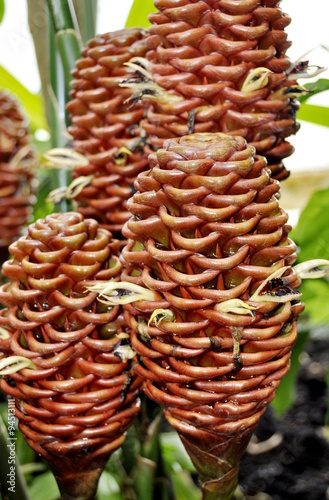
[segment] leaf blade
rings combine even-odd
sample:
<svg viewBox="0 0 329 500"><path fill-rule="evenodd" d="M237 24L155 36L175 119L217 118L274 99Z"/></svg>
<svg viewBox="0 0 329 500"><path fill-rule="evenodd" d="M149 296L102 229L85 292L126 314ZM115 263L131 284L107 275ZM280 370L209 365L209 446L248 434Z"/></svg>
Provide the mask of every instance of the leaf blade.
<svg viewBox="0 0 329 500"><path fill-rule="evenodd" d="M26 113L30 122L30 128L34 131L41 128L42 129L48 130L48 126L45 115L42 97L36 94L31 93L27 88L12 75L2 66L0 64L0 87L3 89L8 90L22 102Z"/></svg>
<svg viewBox="0 0 329 500"><path fill-rule="evenodd" d="M303 86L308 89L312 91L310 94L301 95L298 99L300 102L304 102L308 100L312 96L327 90L329 90L329 79L323 78L321 78L316 81L311 83L307 83Z"/></svg>
<svg viewBox="0 0 329 500"><path fill-rule="evenodd" d="M297 226L291 231L290 236L296 243L299 247L298 261L303 262L308 260L320 258L329 259L329 226L327 220L327 215L329 211L329 188L326 189L317 191L313 194L304 210L301 212Z"/></svg>
<svg viewBox="0 0 329 500"><path fill-rule="evenodd" d="M327 215L329 210L329 188L326 189L317 191L313 194L304 210L301 212L297 226L290 232L290 237L299 246L298 259L299 262L304 262L311 259L329 259L329 228ZM300 288L302 295L302 300L306 305L304 314L308 315L313 324L329 323L329 310L325 306L329 301L329 281L325 278L317 280L304 280Z"/></svg>
<svg viewBox="0 0 329 500"><path fill-rule="evenodd" d="M329 107L310 104L303 104L299 110L297 114L298 119L306 121L320 125L328 127L329 125Z"/></svg>
<svg viewBox="0 0 329 500"><path fill-rule="evenodd" d="M153 0L135 0L133 3L125 25L126 28L137 27L135 26L147 28L151 24L148 20L148 15L154 11L154 7Z"/></svg>
<svg viewBox="0 0 329 500"><path fill-rule="evenodd" d="M0 24L2 21L4 16L5 10L5 5L4 0L0 0Z"/></svg>

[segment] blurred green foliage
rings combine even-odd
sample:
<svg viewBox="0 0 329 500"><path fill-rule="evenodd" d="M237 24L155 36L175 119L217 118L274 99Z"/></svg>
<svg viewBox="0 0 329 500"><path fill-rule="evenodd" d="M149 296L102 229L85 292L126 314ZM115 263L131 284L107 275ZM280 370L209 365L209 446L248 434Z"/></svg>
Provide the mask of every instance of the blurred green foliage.
<svg viewBox="0 0 329 500"><path fill-rule="evenodd" d="M305 208L301 213L297 226L291 231L291 237L298 246L298 261L302 262L313 259L329 259L329 225L328 221L329 207L329 188L327 189L318 191L313 194ZM319 280L304 280L300 289L302 293L303 300L306 304L306 312L312 323L317 324L326 322L329 323L329 308L324 306L329 303L329 282L327 277Z"/></svg>
<svg viewBox="0 0 329 500"><path fill-rule="evenodd" d="M4 0L0 0L0 24L4 16L5 10L5 5Z"/></svg>
<svg viewBox="0 0 329 500"><path fill-rule="evenodd" d="M142 27L146 28L151 25L148 20L148 15L155 11L153 0L134 0L129 14L125 25L127 28L136 27Z"/></svg>
<svg viewBox="0 0 329 500"><path fill-rule="evenodd" d="M2 66L0 66L0 87L5 90L9 90L22 104L29 119L31 129L34 132L39 129L43 129L48 130L48 126L43 105L43 99L41 95L32 93Z"/></svg>

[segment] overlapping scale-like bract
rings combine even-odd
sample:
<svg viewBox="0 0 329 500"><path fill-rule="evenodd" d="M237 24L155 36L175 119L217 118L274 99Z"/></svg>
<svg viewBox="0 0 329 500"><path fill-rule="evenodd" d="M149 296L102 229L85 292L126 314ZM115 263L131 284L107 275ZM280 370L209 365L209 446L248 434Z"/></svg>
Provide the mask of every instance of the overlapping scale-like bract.
<svg viewBox="0 0 329 500"><path fill-rule="evenodd" d="M64 214L53 214L29 226L27 235L11 245L10 250L14 258L3 265L3 274L11 281L0 288L0 301L7 307L1 311L0 324L11 335L0 342L0 349L4 343L7 356L18 356L31 361L33 365L10 375L14 385L5 377L0 382L2 390L16 399L16 414L22 432L29 445L49 462L63 491L76 497L80 482L84 482L84 498L89 498L86 491L93 490L103 466L112 451L119 447L125 439L125 431L130 425L139 409L139 392L140 378L132 374L130 356L124 357L126 339L117 336L123 329L123 317L119 306L110 307L97 301L96 293L87 292L85 286L96 281L119 280L121 265L117 256L118 244L107 230L101 229L96 221L73 212Z"/></svg>
<svg viewBox="0 0 329 500"><path fill-rule="evenodd" d="M288 237L287 214L280 208L278 200L279 182L271 178L264 157L255 155L255 149L242 138L219 134L198 134L167 140L163 148L149 157L151 170L139 175L135 185L137 191L128 204L133 215L122 231L128 242L122 253L124 268L122 279L154 290L158 299L154 302L141 301L125 306L125 317L130 329L132 345L142 358L138 371L145 379L146 394L164 406L166 418L179 432L201 475L209 476L209 463L213 464L212 478L221 477L235 467L259 418L274 395L281 378L288 370L291 349L296 339L296 317L303 308L297 289L300 283L291 266L296 257L294 244ZM257 291L263 283L260 295L270 293L270 301L256 300ZM271 280L271 275L283 267L282 277ZM287 292L293 296L284 303L281 299ZM233 446L236 439L240 440L240 446Z"/></svg>
<svg viewBox="0 0 329 500"><path fill-rule="evenodd" d="M154 81L167 91L180 97L179 101L153 98L144 126L150 137L151 143L161 147L164 138L180 136L194 132L222 132L242 136L256 147L258 153L266 156L273 176L278 179L284 179L288 174L281 160L293 153L293 148L285 138L299 130L295 118L297 104L291 97L291 87L297 82L287 79L292 68L285 53L290 44L284 29L292 20L280 10L279 0L178 0L155 0L154 4L160 10L149 17L152 25L149 29L150 36L147 41L150 50L147 55Z"/></svg>
<svg viewBox="0 0 329 500"><path fill-rule="evenodd" d="M138 127L145 111L139 103L132 108L129 99L132 94L131 90L120 87L121 82L128 79L135 73L125 64L132 58L145 56L147 50L145 32L141 29L126 29L102 35L90 41L88 45L82 52L82 58L77 61L73 76L71 94L72 98L67 107L73 124L68 129L73 138L73 148L88 157L89 165L85 167L76 167L73 176L95 175L94 179L76 198L79 204L78 210L86 216L94 218L113 233L119 233L123 224L129 217L126 207L126 201L131 196L133 183L138 173L147 167L147 156L144 152L147 147Z"/></svg>
<svg viewBox="0 0 329 500"><path fill-rule="evenodd" d="M21 236L24 225L28 222L32 212L32 205L34 201L33 190L34 192L34 172L36 164L36 157L31 142L31 138L28 132L28 121L24 116L17 101L6 92L2 91L0 93L0 247L6 248L17 238Z"/></svg>

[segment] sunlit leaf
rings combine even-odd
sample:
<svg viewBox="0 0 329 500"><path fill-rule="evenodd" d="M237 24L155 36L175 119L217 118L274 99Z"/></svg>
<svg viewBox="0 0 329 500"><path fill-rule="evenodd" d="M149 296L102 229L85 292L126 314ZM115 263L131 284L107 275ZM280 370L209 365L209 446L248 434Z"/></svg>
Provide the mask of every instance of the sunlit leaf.
<svg viewBox="0 0 329 500"><path fill-rule="evenodd" d="M328 222L329 204L329 188L318 191L313 194L309 202L300 215L298 223L291 233L291 238L295 241L299 248L298 261L302 262L313 259L329 259L329 226Z"/></svg>
<svg viewBox="0 0 329 500"><path fill-rule="evenodd" d="M168 432L160 434L160 440L162 456L167 470L174 470L177 465L182 469L191 472L195 472L195 469L190 458L187 453L177 433L175 432Z"/></svg>
<svg viewBox="0 0 329 500"><path fill-rule="evenodd" d="M302 295L302 299L305 304L305 313L310 319L314 324L329 323L329 308L326 306L329 302L329 282L324 279L320 280L315 280L317 281L309 280L305 281L300 288Z"/></svg>
<svg viewBox="0 0 329 500"><path fill-rule="evenodd" d="M155 11L153 0L134 0L129 14L126 23L126 28L133 27L142 27L146 28L151 25L148 20L148 15Z"/></svg>
<svg viewBox="0 0 329 500"><path fill-rule="evenodd" d="M305 103L307 104L303 104L297 114L298 119L324 126L329 126L329 107L309 104Z"/></svg>
<svg viewBox="0 0 329 500"><path fill-rule="evenodd" d="M30 122L30 126L33 131L40 129L48 129L48 126L45 115L42 97L32 93L2 66L0 66L0 87L1 89L10 91L13 96L17 98L21 102L23 107Z"/></svg>
<svg viewBox="0 0 329 500"><path fill-rule="evenodd" d="M105 470L104 470L100 478L97 493L97 497L96 495L97 500L108 500L109 498L112 500L124 500L118 483L114 477Z"/></svg>
<svg viewBox="0 0 329 500"><path fill-rule="evenodd" d="M329 226L328 222L329 202L329 188L315 192L301 214L297 225L291 233L291 238L295 241L298 246L298 262L304 262L313 259L329 259ZM323 278L318 280L304 280L300 289L302 295L302 299L306 306L304 311L310 318L313 323L321 323L325 322L329 323L329 310L326 306L329 301L329 283L327 279Z"/></svg>
<svg viewBox="0 0 329 500"><path fill-rule="evenodd" d="M1 23L4 16L5 9L5 5L4 0L0 0L0 23Z"/></svg>

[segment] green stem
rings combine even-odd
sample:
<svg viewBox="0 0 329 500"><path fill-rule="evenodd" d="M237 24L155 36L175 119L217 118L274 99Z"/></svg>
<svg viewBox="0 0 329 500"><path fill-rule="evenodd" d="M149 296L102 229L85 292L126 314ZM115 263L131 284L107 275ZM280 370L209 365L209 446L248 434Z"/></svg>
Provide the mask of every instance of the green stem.
<svg viewBox="0 0 329 500"><path fill-rule="evenodd" d="M78 23L81 35L82 40L84 45L91 39L95 37L96 27L97 0L73 0L74 9L76 13Z"/></svg>
<svg viewBox="0 0 329 500"><path fill-rule="evenodd" d="M137 498L145 500L153 500L153 487L156 468L156 463L153 461L147 458L139 456L137 460L136 468L137 474L134 483L137 494Z"/></svg>
<svg viewBox="0 0 329 500"><path fill-rule="evenodd" d="M150 424L147 428L147 433L141 445L141 456L138 457L135 468L135 477L134 484L138 499L139 498L143 498L143 500L152 500L154 495L154 481L156 474L157 464L159 457L159 434L161 419L161 414L159 414Z"/></svg>
<svg viewBox="0 0 329 500"><path fill-rule="evenodd" d="M67 0L47 0L47 4L54 28L57 46L63 66L65 81L68 86L69 86L71 79L71 72L75 67L76 60L80 58L80 48L81 42L80 37L75 28L69 5Z"/></svg>
<svg viewBox="0 0 329 500"><path fill-rule="evenodd" d="M50 74L50 88L47 90L50 94L50 117L51 143L52 147L61 147L65 146L65 133L66 129L65 122L65 114L66 98L65 85L63 77L63 67L56 46L54 38L54 27L49 22L49 54L50 66L49 70ZM56 184L60 187L68 185L70 180L66 171L62 170L52 171L51 175L56 178L55 180ZM67 200L63 199L58 207L61 212L68 212L68 205Z"/></svg>
<svg viewBox="0 0 329 500"><path fill-rule="evenodd" d="M64 111L65 107L65 101L63 97L64 86L63 86L61 77L63 72L63 70L59 60L54 39L54 27L49 23L49 57L50 65L49 69L50 81L50 87L48 90L48 94L50 94L50 118L51 140L51 147L60 147L64 146L63 132L65 131Z"/></svg>
<svg viewBox="0 0 329 500"><path fill-rule="evenodd" d="M40 20L40 4L38 0L27 0L29 29L33 38L35 53L37 61L41 84L47 120L50 127L49 79L49 57L50 59L48 43L48 27L47 8L45 4L41 13L42 17L42 23Z"/></svg>

